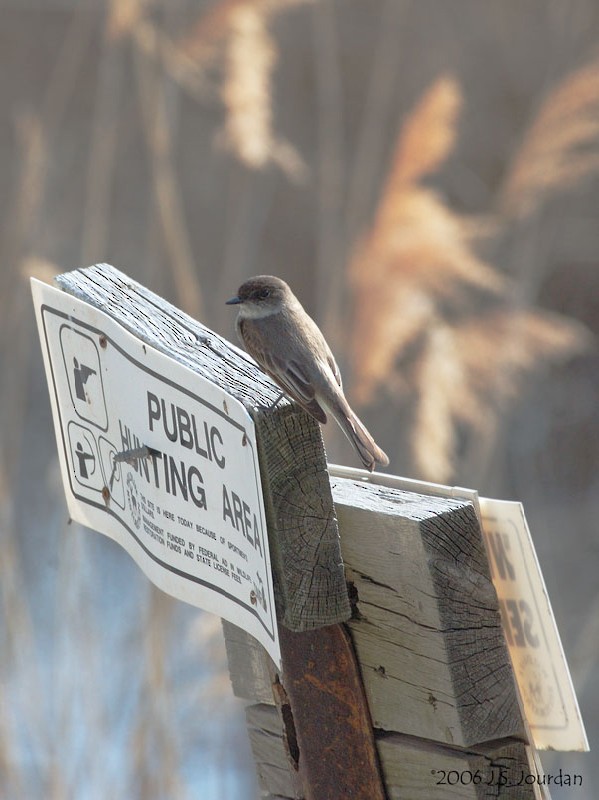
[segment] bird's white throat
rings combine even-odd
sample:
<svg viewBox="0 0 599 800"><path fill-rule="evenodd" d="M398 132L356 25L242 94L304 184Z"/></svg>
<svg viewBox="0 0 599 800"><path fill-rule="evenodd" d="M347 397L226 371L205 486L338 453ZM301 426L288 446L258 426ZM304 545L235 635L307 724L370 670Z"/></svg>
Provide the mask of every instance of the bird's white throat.
<svg viewBox="0 0 599 800"><path fill-rule="evenodd" d="M279 312L280 308L275 306L258 305L258 304L247 302L239 305L239 317L245 319L262 319L277 313Z"/></svg>

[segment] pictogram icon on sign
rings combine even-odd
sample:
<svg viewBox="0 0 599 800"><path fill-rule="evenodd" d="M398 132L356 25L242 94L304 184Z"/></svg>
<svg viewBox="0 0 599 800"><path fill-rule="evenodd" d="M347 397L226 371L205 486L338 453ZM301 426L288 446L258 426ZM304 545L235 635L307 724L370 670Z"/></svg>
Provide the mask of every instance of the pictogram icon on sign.
<svg viewBox="0 0 599 800"><path fill-rule="evenodd" d="M89 377L98 374L96 370L84 364L80 365L76 357L74 357L73 360L74 367L73 372L73 380L77 399L85 401L87 400L85 389L85 385Z"/></svg>
<svg viewBox="0 0 599 800"><path fill-rule="evenodd" d="M88 471L88 466L87 462L90 461L90 470L93 474L95 470L95 458L94 454L84 449L84 446L81 441L77 441L75 452L78 462L78 471L81 477L85 479L89 478Z"/></svg>
<svg viewBox="0 0 599 800"><path fill-rule="evenodd" d="M93 337L64 323L60 330L60 342L67 382L74 410L79 419L106 432L108 421L100 355L96 341Z"/></svg>
<svg viewBox="0 0 599 800"><path fill-rule="evenodd" d="M74 478L77 483L88 488L101 491L103 484L103 479L99 463L97 446L94 434L91 430L74 422L70 422L68 426L68 434Z"/></svg>

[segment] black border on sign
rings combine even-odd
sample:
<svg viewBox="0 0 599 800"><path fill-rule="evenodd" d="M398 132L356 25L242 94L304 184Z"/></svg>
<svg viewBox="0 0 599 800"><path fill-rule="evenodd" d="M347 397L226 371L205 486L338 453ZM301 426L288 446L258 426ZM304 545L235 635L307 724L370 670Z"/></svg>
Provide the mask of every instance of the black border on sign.
<svg viewBox="0 0 599 800"><path fill-rule="evenodd" d="M66 447L65 435L58 394L53 360L51 354L46 323L45 313L48 312L99 336L103 336L120 354L139 369L180 392L209 409L241 432L245 433L245 427L231 419L222 411L188 389L183 387L142 364L128 353L103 331L69 314L43 303L40 308L43 324L46 350L52 376L53 390L57 408L62 442L66 466L70 464ZM178 576L215 591L251 613L258 621L272 641L276 641L275 635L274 604L268 584L270 616L272 632L253 606L249 605L220 587L198 577L185 572L165 562L149 550L132 529L109 507L102 503L98 503L80 495L74 489L70 470L67 469L71 493L78 501L98 509L113 516L130 535L149 558L161 567ZM264 531L261 523L260 530L262 542L262 552L266 552ZM261 497L261 487L256 484L259 469L254 471L257 495ZM153 347L130 333L143 346ZM120 327L120 323L109 317L112 323ZM255 464L258 458L253 450ZM249 438L247 444L251 446ZM77 298L81 302L86 302Z"/></svg>

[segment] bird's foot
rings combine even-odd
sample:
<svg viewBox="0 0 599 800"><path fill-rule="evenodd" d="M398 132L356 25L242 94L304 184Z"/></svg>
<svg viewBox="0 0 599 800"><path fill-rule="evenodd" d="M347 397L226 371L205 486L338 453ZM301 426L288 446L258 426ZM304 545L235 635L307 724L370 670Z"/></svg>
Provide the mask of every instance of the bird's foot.
<svg viewBox="0 0 599 800"><path fill-rule="evenodd" d="M256 408L264 412L272 412L283 398L286 396L284 392L281 392L278 396L272 403L268 404L256 404L255 408Z"/></svg>

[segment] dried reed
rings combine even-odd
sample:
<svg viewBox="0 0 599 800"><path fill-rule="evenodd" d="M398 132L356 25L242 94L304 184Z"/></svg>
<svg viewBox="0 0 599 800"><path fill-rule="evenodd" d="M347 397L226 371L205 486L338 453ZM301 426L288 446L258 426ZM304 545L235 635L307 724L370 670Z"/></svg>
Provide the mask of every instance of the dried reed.
<svg viewBox="0 0 599 800"><path fill-rule="evenodd" d="M211 50L227 37L232 19L238 11L253 10L266 18L292 7L312 2L314 0L219 0L206 11L202 12L188 34L181 40L180 45L191 58L202 58L206 50Z"/></svg>
<svg viewBox="0 0 599 800"><path fill-rule="evenodd" d="M436 320L441 302L460 302L466 286L491 293L499 293L505 283L498 273L475 256L470 247L467 231L462 219L447 208L437 194L419 184L419 179L437 166L453 145L457 109L461 101L458 85L446 76L433 86L410 115L399 136L389 176L384 187L372 227L364 241L359 244L350 268L350 278L354 293L356 319L350 352L357 402L369 402L377 390L393 373L396 356L432 321Z"/></svg>
<svg viewBox="0 0 599 800"><path fill-rule="evenodd" d="M462 101L458 85L446 76L432 86L408 117L398 137L391 168L371 229L356 249L349 271L356 305L350 351L354 384L353 395L358 403L371 403L381 390L398 400L409 392L415 401L411 440L413 460L419 473L430 480L451 480L459 431L493 430L500 409L493 399L513 397L521 388L523 378L545 361L580 349L586 339L580 327L566 320L536 311L514 310L510 305L510 284L501 274L478 257L472 247L470 221L451 211L434 191L421 185L422 179L440 166L450 153L455 141L457 114Z"/></svg>
<svg viewBox="0 0 599 800"><path fill-rule="evenodd" d="M293 181L302 181L306 174L306 166L296 149L287 141L273 132L272 79L278 56L276 47L268 31L269 17L287 8L310 0L223 0L204 11L190 32L178 41L173 41L145 16L147 0L128 0L124 4L111 0L106 29L107 40L116 41L128 35L133 39L139 51L162 66L168 76L198 99L211 93L208 70L213 64L222 62L224 75L220 92L226 114L224 129L219 141L250 169L261 169L270 163L277 164Z"/></svg>
<svg viewBox="0 0 599 800"><path fill-rule="evenodd" d="M533 213L553 194L563 192L599 170L599 60L595 59L564 78L543 100L510 165L499 195L499 212L506 218L523 218Z"/></svg>
<svg viewBox="0 0 599 800"><path fill-rule="evenodd" d="M276 164L293 180L302 180L305 174L305 165L296 150L286 141L275 134L273 128L272 91L272 77L277 58L276 47L268 32L266 16L256 8L247 5L240 5L230 13L228 21L229 29L225 45L225 74L222 90L222 98L227 113L223 139L224 144L249 168L260 169L272 162Z"/></svg>
<svg viewBox="0 0 599 800"><path fill-rule="evenodd" d="M105 28L108 41L115 41L125 36L130 36L143 19L148 5L147 0L108 0L107 5L107 15Z"/></svg>
<svg viewBox="0 0 599 800"><path fill-rule="evenodd" d="M179 301L184 309L190 314L200 316L202 311L203 298L185 217L179 183L174 164L173 119L167 108L166 93L163 76L155 72L144 51L137 48L135 62L138 92L143 124L142 128L149 149L156 208L164 245L176 284Z"/></svg>
<svg viewBox="0 0 599 800"><path fill-rule="evenodd" d="M414 183L436 171L444 162L454 147L457 122L463 102L462 93L455 79L449 76L442 76L428 90L405 120L396 148L385 195L389 194L392 188Z"/></svg>

